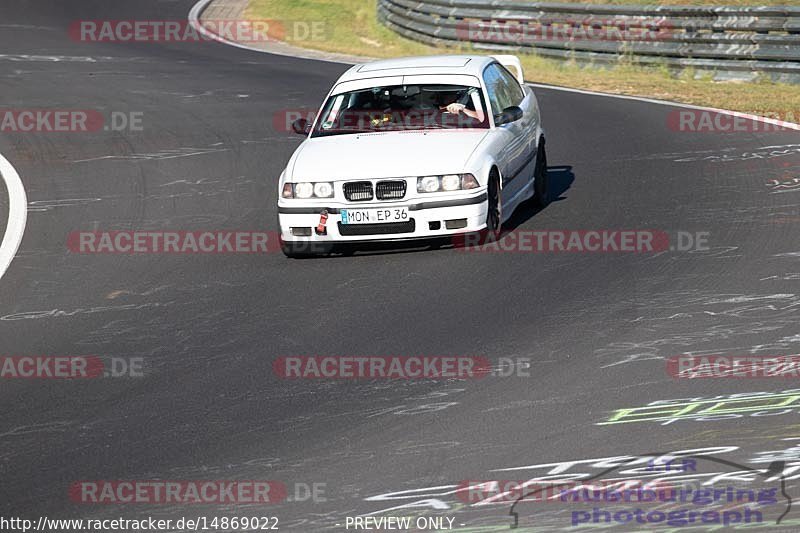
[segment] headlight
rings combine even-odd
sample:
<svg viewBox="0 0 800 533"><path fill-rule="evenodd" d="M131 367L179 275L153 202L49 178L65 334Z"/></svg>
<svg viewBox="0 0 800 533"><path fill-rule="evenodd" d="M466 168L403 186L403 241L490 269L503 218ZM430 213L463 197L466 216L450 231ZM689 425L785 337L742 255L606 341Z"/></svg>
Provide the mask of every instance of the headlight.
<svg viewBox="0 0 800 533"><path fill-rule="evenodd" d="M418 184L417 186L418 192L425 193L437 192L440 188L440 178L437 176L430 176L426 177L418 178Z"/></svg>
<svg viewBox="0 0 800 533"><path fill-rule="evenodd" d="M314 186L310 183L303 182L294 184L294 191L297 198L303 199L307 199L313 197Z"/></svg>
<svg viewBox="0 0 800 533"><path fill-rule="evenodd" d="M333 196L333 187L331 183L327 182L322 182L314 184L314 195L319 198L329 198Z"/></svg>
<svg viewBox="0 0 800 533"><path fill-rule="evenodd" d="M441 184L442 190L446 191L450 191L459 190L461 187L461 177L458 175L446 175L442 177Z"/></svg>
<svg viewBox="0 0 800 533"><path fill-rule="evenodd" d="M417 183L417 189L419 193L450 192L460 190L467 190L476 188L479 186L475 177L471 174L451 174L451 175L419 177Z"/></svg>
<svg viewBox="0 0 800 533"><path fill-rule="evenodd" d="M282 198L289 198L308 199L313 197L320 198L332 198L334 194L333 182L319 182L317 183L303 182L297 183L285 183L283 187L282 194Z"/></svg>

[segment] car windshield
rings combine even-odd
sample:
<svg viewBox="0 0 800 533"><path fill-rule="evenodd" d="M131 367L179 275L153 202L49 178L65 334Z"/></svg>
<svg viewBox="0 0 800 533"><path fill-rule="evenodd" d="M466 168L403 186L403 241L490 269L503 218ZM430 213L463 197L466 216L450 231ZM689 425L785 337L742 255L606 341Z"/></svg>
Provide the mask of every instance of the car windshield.
<svg viewBox="0 0 800 533"><path fill-rule="evenodd" d="M311 136L320 136L383 131L473 128L488 128L489 124L481 91L478 87L442 84L380 86L332 95L324 106Z"/></svg>

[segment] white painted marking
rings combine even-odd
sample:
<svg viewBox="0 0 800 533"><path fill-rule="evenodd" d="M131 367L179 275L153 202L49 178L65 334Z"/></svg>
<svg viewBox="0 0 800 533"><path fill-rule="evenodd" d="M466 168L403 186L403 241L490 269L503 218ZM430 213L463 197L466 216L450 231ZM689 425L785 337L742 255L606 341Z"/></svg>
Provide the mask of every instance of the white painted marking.
<svg viewBox="0 0 800 533"><path fill-rule="evenodd" d="M72 161L72 163L79 163L103 160L131 160L135 161L142 160L162 160L186 157L190 157L212 153L227 151L227 148L222 149L202 148L185 147L176 149L167 149L154 153L146 153L142 154L136 153L128 155L110 155Z"/></svg>
<svg viewBox="0 0 800 533"><path fill-rule="evenodd" d="M27 219L27 198L24 187L17 172L7 159L0 154L0 177L4 181L8 191L9 205L9 211L5 234L0 245L0 279L4 275L20 246L23 236Z"/></svg>
<svg viewBox="0 0 800 533"><path fill-rule="evenodd" d="M200 22L199 19L202 13L211 2L213 0L199 0L191 9L188 16L188 20L193 27L204 36L222 43L239 48L248 50L263 51L252 47L228 40L213 32L204 27Z"/></svg>
<svg viewBox="0 0 800 533"><path fill-rule="evenodd" d="M0 59L13 61L46 62L97 62L95 58L84 56L64 56L54 55L50 56L44 55L7 54L0 54Z"/></svg>
<svg viewBox="0 0 800 533"><path fill-rule="evenodd" d="M528 83L529 86L595 96L623 99L668 106L713 112L744 118L750 120L784 127L784 128L800 131L800 124L792 123L745 113L717 108L707 107L636 96L620 95L570 88L555 86L533 83Z"/></svg>
<svg viewBox="0 0 800 533"><path fill-rule="evenodd" d="M56 31L58 31L58 28L52 27L21 24L0 24L0 28L17 29L26 29Z"/></svg>
<svg viewBox="0 0 800 533"><path fill-rule="evenodd" d="M84 205L90 203L102 201L102 198L77 198L73 199L43 200L29 202L28 213L39 212L44 212L49 211L54 208L63 207L67 207Z"/></svg>
<svg viewBox="0 0 800 533"><path fill-rule="evenodd" d="M352 61L330 57L319 57L326 52L307 50L289 45L287 51L283 51L275 49L269 50L264 50L229 40L207 29L199 20L203 12L206 8L213 0L199 0L192 8L188 15L188 19L191 25L199 32L206 37L227 45L246 50L281 56L315 60L348 65L353 65ZM331 52L332 56L338 55Z"/></svg>
<svg viewBox="0 0 800 533"><path fill-rule="evenodd" d="M529 86L546 89L611 98L639 101L648 103L727 114L736 117L741 117L749 120L781 126L785 128L800 131L800 124L792 123L729 110L707 107L642 97L604 93L579 89L532 83L528 83ZM303 58L334 63L352 65L352 62L330 58L324 58L316 56L304 56L295 52L289 53L273 50L264 50L228 40L212 32L203 26L199 20L200 16L205 9L213 0L199 0L192 8L188 16L190 22L195 29L204 35L221 43L243 49L269 54Z"/></svg>

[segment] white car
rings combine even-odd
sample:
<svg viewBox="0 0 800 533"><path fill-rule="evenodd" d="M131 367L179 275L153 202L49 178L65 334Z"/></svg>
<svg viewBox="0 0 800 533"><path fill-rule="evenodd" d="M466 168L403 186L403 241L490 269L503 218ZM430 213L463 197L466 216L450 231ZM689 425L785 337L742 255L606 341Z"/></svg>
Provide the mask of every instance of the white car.
<svg viewBox="0 0 800 533"><path fill-rule="evenodd" d="M496 239L503 223L520 203L533 197L542 206L549 203L545 141L537 98L524 82L521 64L516 56L474 56L460 55L391 59L353 66L335 83L312 125L302 118L292 125L295 132L307 136L292 156L279 180L278 214L283 251L290 256L312 253L334 243L436 238L477 231Z"/></svg>

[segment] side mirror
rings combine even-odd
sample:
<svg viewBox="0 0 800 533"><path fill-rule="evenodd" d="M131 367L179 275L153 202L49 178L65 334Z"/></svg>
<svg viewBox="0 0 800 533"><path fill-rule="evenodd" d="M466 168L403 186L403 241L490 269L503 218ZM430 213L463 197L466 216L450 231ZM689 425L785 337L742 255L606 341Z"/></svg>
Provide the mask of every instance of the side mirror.
<svg viewBox="0 0 800 533"><path fill-rule="evenodd" d="M292 128L295 133L303 135L307 135L310 130L310 125L307 120L303 118L299 118L292 123Z"/></svg>
<svg viewBox="0 0 800 533"><path fill-rule="evenodd" d="M514 122L519 120L523 117L524 113L520 107L516 106L511 106L506 108L499 114L495 116L495 122L497 126L498 126Z"/></svg>

